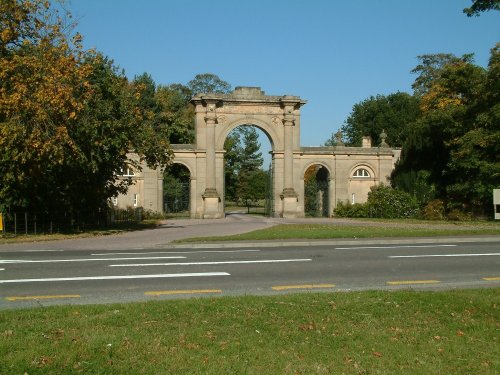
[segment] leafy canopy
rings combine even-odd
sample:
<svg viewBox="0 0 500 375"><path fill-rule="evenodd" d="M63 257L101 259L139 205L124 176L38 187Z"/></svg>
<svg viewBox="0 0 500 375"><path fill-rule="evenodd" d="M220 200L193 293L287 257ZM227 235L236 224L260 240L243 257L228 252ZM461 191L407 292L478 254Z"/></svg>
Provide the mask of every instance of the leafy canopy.
<svg viewBox="0 0 500 375"><path fill-rule="evenodd" d="M171 160L168 141L163 130L150 120L151 108L147 101L148 95L145 85L131 84L109 59L94 51L85 51L81 45L82 37L78 34L68 35L70 15L61 13L48 2L39 0L5 0L0 3L0 173L0 203L4 207L56 214L88 213L105 208L110 197L125 189L128 182L117 178L126 163L140 169L139 163L142 159L152 168L165 167ZM135 160L129 157L132 150L139 156Z"/></svg>
<svg viewBox="0 0 500 375"><path fill-rule="evenodd" d="M362 137L367 135L371 137L375 146L381 143L380 135L384 130L387 135L387 143L394 147L400 147L406 137L409 125L417 119L420 113L419 104L419 99L409 94L399 92L388 96L381 95L373 96L361 102L354 105L351 113L344 123L342 127L343 136L348 146L360 146ZM331 142L338 140L338 139L331 139Z"/></svg>

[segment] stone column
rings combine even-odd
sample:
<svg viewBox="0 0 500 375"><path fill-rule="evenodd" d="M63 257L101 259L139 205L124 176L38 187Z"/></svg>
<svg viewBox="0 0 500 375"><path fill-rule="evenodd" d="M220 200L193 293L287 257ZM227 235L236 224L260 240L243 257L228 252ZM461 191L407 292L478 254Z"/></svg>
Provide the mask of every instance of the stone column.
<svg viewBox="0 0 500 375"><path fill-rule="evenodd" d="M284 129L284 188L281 197L283 205L282 217L297 217L297 208L298 196L294 189L293 160L293 128L294 124L293 105L285 105L285 113L283 121Z"/></svg>
<svg viewBox="0 0 500 375"><path fill-rule="evenodd" d="M205 190L202 196L204 201L204 211L203 218L219 218L222 216L219 209L220 197L216 188L216 164L215 141L215 125L217 121L215 110L216 104L214 103L207 103L207 111L205 116L206 128L206 181Z"/></svg>

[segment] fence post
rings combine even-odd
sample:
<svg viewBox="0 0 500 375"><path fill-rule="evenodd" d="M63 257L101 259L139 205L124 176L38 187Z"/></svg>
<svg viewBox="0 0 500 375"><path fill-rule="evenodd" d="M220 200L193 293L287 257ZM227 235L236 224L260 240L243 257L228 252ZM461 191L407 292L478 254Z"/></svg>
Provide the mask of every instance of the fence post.
<svg viewBox="0 0 500 375"><path fill-rule="evenodd" d="M14 233L16 237L17 235L17 213L14 213Z"/></svg>
<svg viewBox="0 0 500 375"><path fill-rule="evenodd" d="M28 216L27 212L24 213L25 219L25 233L27 236L28 232Z"/></svg>

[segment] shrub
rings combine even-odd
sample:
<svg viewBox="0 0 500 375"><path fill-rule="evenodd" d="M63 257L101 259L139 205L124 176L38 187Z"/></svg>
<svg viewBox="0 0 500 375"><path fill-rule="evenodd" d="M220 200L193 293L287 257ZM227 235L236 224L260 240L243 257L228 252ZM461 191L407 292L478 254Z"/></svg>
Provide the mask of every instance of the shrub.
<svg viewBox="0 0 500 375"><path fill-rule="evenodd" d="M167 215L165 213L148 209L144 209L142 212L142 220L159 220L166 219L167 217Z"/></svg>
<svg viewBox="0 0 500 375"><path fill-rule="evenodd" d="M371 217L390 218L413 218L417 217L419 210L419 206L416 198L408 193L382 184L371 188L371 190L368 194L367 209Z"/></svg>
<svg viewBox="0 0 500 375"><path fill-rule="evenodd" d="M335 216L342 217L364 218L368 217L368 213L366 204L362 204L358 203L352 204L348 202L346 203L339 201L336 208L334 212Z"/></svg>
<svg viewBox="0 0 500 375"><path fill-rule="evenodd" d="M467 221L471 220L471 215L467 213L465 213L458 209L453 209L448 213L447 218L448 220L455 221Z"/></svg>
<svg viewBox="0 0 500 375"><path fill-rule="evenodd" d="M435 199L430 201L425 205L425 206L422 211L422 217L427 220L441 220L445 219L445 208L443 200Z"/></svg>

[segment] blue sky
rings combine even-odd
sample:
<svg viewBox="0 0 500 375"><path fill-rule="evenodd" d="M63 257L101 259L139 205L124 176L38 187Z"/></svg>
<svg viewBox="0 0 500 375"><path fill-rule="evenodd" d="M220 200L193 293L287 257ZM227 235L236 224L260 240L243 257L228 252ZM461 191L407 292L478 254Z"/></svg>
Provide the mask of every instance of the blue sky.
<svg viewBox="0 0 500 375"><path fill-rule="evenodd" d="M485 12L479 17L467 18L461 10L470 4L469 0L208 0L68 0L66 6L78 20L77 30L84 36L86 48L93 47L113 59L131 78L144 72L150 73L157 84L186 83L199 73L214 73L234 86L259 86L269 95L296 95L309 101L302 109L301 142L303 146L321 145L339 128L350 113L353 105L373 95L394 93L398 91L411 92L411 85L415 77L409 72L418 64L417 55L432 53L474 53L477 65L487 66L490 48L500 41L500 11Z"/></svg>

